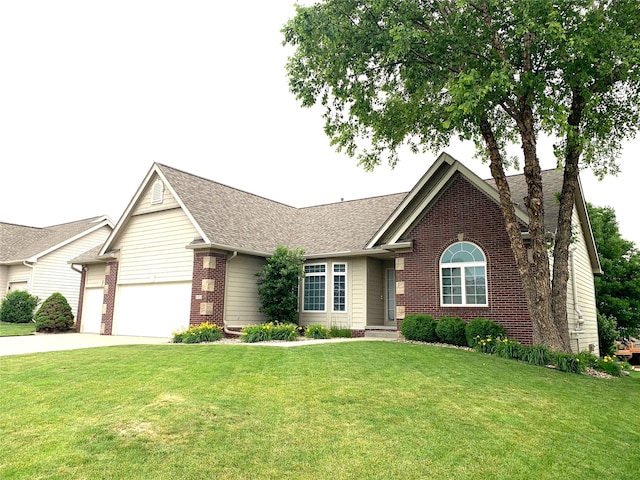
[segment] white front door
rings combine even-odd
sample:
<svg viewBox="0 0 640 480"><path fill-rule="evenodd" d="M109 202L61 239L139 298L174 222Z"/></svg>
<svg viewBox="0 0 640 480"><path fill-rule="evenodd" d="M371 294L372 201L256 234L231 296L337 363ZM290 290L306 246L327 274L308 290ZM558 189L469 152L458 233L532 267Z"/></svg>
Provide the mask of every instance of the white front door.
<svg viewBox="0 0 640 480"><path fill-rule="evenodd" d="M102 312L102 308L104 296L104 290L102 286L97 288L89 288L85 289L83 303L81 325L81 333L101 333Z"/></svg>

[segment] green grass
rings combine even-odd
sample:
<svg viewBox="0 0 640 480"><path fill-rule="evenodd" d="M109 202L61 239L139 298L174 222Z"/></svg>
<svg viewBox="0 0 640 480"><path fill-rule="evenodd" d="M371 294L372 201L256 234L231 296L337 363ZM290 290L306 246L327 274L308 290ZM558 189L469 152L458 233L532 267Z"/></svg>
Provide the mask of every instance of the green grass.
<svg viewBox="0 0 640 480"><path fill-rule="evenodd" d="M0 358L0 479L194 479L213 478L236 479L352 479L474 478L481 479L637 479L638 469L640 375L606 380L554 371L477 353L417 344L386 342L353 342L284 348L249 345L191 345L123 346Z"/></svg>
<svg viewBox="0 0 640 480"><path fill-rule="evenodd" d="M35 332L35 323L32 322L19 324L14 323L10 323L0 322L0 336L15 336L30 335Z"/></svg>

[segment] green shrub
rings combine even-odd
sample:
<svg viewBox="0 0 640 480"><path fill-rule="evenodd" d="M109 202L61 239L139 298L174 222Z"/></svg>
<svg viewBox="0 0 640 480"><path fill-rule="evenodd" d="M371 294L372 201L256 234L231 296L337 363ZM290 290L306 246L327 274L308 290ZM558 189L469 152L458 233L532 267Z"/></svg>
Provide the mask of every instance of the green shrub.
<svg viewBox="0 0 640 480"><path fill-rule="evenodd" d="M240 340L247 343L253 343L271 340L271 331L270 324L261 324L259 325L247 326L242 329L242 333L240 337Z"/></svg>
<svg viewBox="0 0 640 480"><path fill-rule="evenodd" d="M299 328L296 324L288 323L283 323L285 324L273 325L270 331L272 340L293 341L298 337L299 333Z"/></svg>
<svg viewBox="0 0 640 480"><path fill-rule="evenodd" d="M352 331L349 327L344 327L332 326L329 331L330 337L335 338L351 338L352 336Z"/></svg>
<svg viewBox="0 0 640 480"><path fill-rule="evenodd" d="M438 320L436 327L436 334L441 342L453 345L463 346L467 346L466 331L466 323L460 317L443 317Z"/></svg>
<svg viewBox="0 0 640 480"><path fill-rule="evenodd" d="M581 362L585 365L586 368L590 368L597 369L599 364L599 358L595 355L585 350L585 351L580 352L577 356Z"/></svg>
<svg viewBox="0 0 640 480"><path fill-rule="evenodd" d="M408 340L434 343L438 341L438 337L436 333L436 322L432 316L424 314L408 314L402 321L400 329L403 336Z"/></svg>
<svg viewBox="0 0 640 480"><path fill-rule="evenodd" d="M499 336L496 340L494 350L495 355L499 357L518 360L522 359L524 353L522 345L517 341L512 339L506 338L502 338L502 340Z"/></svg>
<svg viewBox="0 0 640 480"><path fill-rule="evenodd" d="M498 337L503 338L507 337L507 332L504 326L487 318L478 318L470 320L466 325L465 330L467 345L474 348L478 340L490 338L494 339Z"/></svg>
<svg viewBox="0 0 640 480"><path fill-rule="evenodd" d="M615 343L619 335L616 319L612 316L608 316L601 314L597 314L598 333L600 352L603 355L613 355L615 348Z"/></svg>
<svg viewBox="0 0 640 480"><path fill-rule="evenodd" d="M39 301L38 297L21 290L17 290L8 293L4 298L0 306L0 321L10 323L28 323L34 320L34 311Z"/></svg>
<svg viewBox="0 0 640 480"><path fill-rule="evenodd" d="M247 343L254 343L274 340L293 341L299 336L300 328L295 324L290 323L276 324L271 322L250 326L243 328L240 340Z"/></svg>
<svg viewBox="0 0 640 480"><path fill-rule="evenodd" d="M35 330L38 332L65 332L73 329L74 325L74 317L71 308L66 299L62 294L55 292L48 297L42 304L35 315L35 321L36 325Z"/></svg>
<svg viewBox="0 0 640 480"><path fill-rule="evenodd" d="M570 373L574 373L579 374L584 372L587 368L586 364L580 360L580 356L574 354L562 352L557 352L554 356L554 364L557 370Z"/></svg>
<svg viewBox="0 0 640 480"><path fill-rule="evenodd" d="M306 327L305 334L305 338L321 339L325 339L330 338L330 334L328 329L321 325L310 325Z"/></svg>
<svg viewBox="0 0 640 480"><path fill-rule="evenodd" d="M267 259L267 262L257 274L258 293L261 304L259 311L263 313L269 322L280 323L298 323L298 287L299 281L304 275L303 265L304 261L304 252L300 249L292 249L282 246L278 246L271 257Z"/></svg>
<svg viewBox="0 0 640 480"><path fill-rule="evenodd" d="M549 349L546 345L542 344L539 344L531 346L523 346L522 349L523 355L522 360L527 363L539 366L544 366L548 365L553 361L553 357Z"/></svg>
<svg viewBox="0 0 640 480"><path fill-rule="evenodd" d="M624 369L624 364L614 357L607 355L606 354L603 358L599 359L596 369L600 371L604 372L610 375L617 377L621 376Z"/></svg>
<svg viewBox="0 0 640 480"><path fill-rule="evenodd" d="M496 349L497 344L501 341L501 338L499 337L488 336L484 338L480 338L479 336L475 336L473 348L477 351L488 354L494 354Z"/></svg>
<svg viewBox="0 0 640 480"><path fill-rule="evenodd" d="M172 343L193 343L214 342L223 338L223 333L219 326L207 322L196 325L192 325L186 330L183 329L173 333Z"/></svg>

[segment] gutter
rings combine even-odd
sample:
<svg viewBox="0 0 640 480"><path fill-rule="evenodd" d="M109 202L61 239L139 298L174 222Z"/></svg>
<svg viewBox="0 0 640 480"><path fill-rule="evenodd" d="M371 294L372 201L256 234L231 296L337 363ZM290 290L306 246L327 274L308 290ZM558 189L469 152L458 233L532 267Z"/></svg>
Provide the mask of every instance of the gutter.
<svg viewBox="0 0 640 480"><path fill-rule="evenodd" d="M29 293L33 294L32 289L33 289L34 277L35 270L34 267L34 263L36 262L30 262L27 260L25 260L21 263L25 266L31 269L31 274L30 276L28 289Z"/></svg>

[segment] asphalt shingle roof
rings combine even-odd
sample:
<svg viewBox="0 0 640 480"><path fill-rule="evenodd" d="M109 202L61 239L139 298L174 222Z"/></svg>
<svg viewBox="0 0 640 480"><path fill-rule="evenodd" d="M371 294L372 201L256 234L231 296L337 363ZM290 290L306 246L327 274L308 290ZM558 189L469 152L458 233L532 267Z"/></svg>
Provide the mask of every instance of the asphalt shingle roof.
<svg viewBox="0 0 640 480"><path fill-rule="evenodd" d="M407 192L303 208L296 208L163 165L157 164L161 171L209 240L213 243L257 252L270 253L279 245L303 248L307 255L325 254L362 250L369 241L406 196ZM562 185L562 172L557 170L542 171L545 194L545 207L547 228L554 232L558 209L554 193L560 190ZM514 201L524 210L523 199L526 194L526 183L523 175L513 175L508 177ZM493 180L489 179L487 183L494 186Z"/></svg>
<svg viewBox="0 0 640 480"><path fill-rule="evenodd" d="M23 261L39 254L85 231L94 226L93 222L104 217L93 217L87 219L41 228L18 225L0 222L0 262Z"/></svg>

